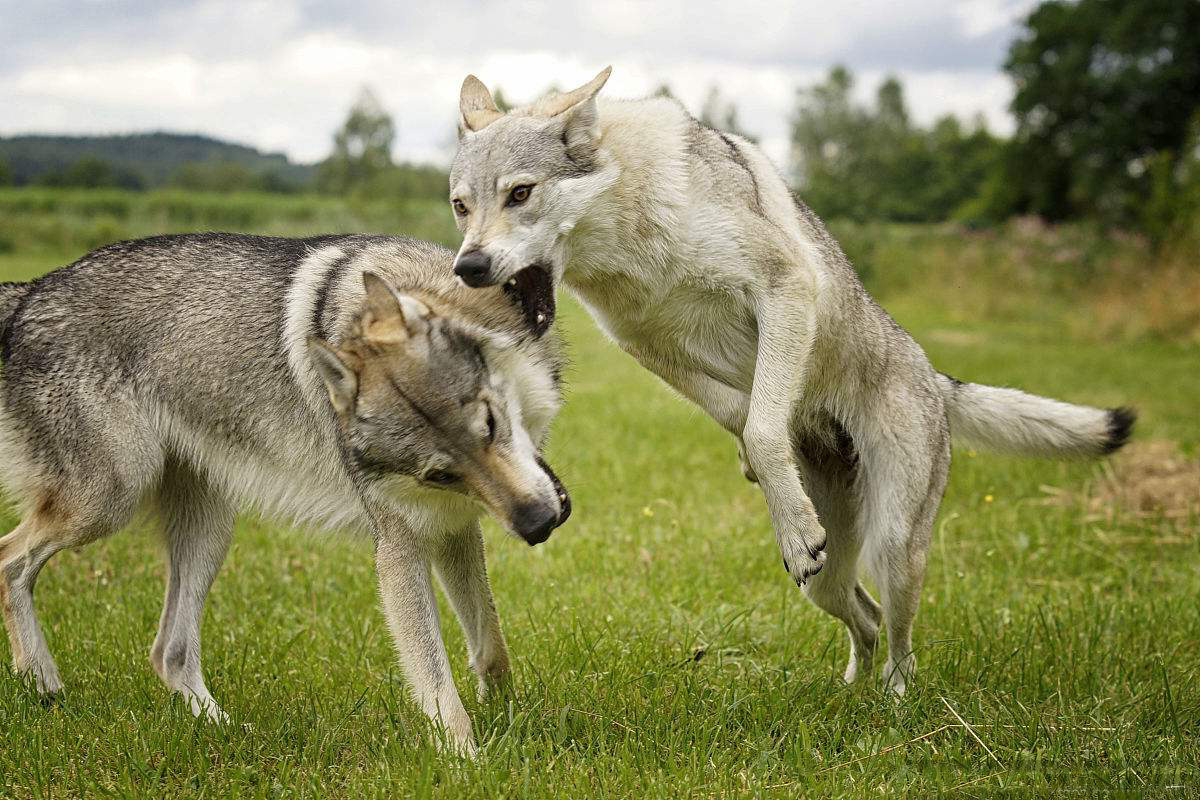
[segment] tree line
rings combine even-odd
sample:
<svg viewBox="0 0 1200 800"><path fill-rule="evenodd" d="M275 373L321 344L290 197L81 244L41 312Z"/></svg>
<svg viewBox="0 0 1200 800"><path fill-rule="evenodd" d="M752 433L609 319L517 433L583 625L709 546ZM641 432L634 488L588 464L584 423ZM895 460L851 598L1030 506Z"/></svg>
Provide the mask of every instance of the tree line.
<svg viewBox="0 0 1200 800"><path fill-rule="evenodd" d="M981 118L966 122L948 115L927 126L912 121L900 80L890 76L878 86L872 103L854 100L855 78L846 67L834 67L823 81L799 89L791 116L790 178L799 195L822 217L917 222L956 220L973 224L991 224L1016 215L1036 215L1053 222L1082 219L1145 232L1159 240L1200 224L1200 2L1194 0L1049 0L1030 12L1003 65L1017 89L1011 105L1016 130L1007 138L990 132ZM285 177L237 154L240 162L214 157L181 165L163 182L182 189L224 191L248 189L389 197L444 197L446 173L437 167L396 163L391 156L398 126L370 91L364 89L335 136L331 154L313 169L297 166ZM45 172L35 181L44 185L141 187L146 184L129 166L90 156ZM712 88L697 116L705 124L753 138L740 124L737 107ZM0 184L20 182L0 157ZM498 104L509 106L501 90L495 91ZM665 85L656 94L671 94Z"/></svg>
<svg viewBox="0 0 1200 800"><path fill-rule="evenodd" d="M87 136L55 136L31 135L0 137L0 184L21 185L58 187L146 189L168 186L184 189L209 189L218 191L248 188L270 191L296 191L311 181L312 168L291 162L281 153L262 153L253 148L194 134L153 132L123 135Z"/></svg>
<svg viewBox="0 0 1200 800"><path fill-rule="evenodd" d="M995 222L1017 215L1037 215L1051 222L1084 219L1145 232L1160 240L1197 225L1200 214L1200 4L1192 0L1058 0L1041 4L1029 15L1003 66L1017 88L1011 106L1016 125L1012 137L995 137L980 120L966 125L948 116L925 128L910 122L899 81L889 79L879 86L873 106L852 102L853 77L843 68L835 68L823 83L800 90L792 123L792 177L803 198L824 216L885 220Z"/></svg>

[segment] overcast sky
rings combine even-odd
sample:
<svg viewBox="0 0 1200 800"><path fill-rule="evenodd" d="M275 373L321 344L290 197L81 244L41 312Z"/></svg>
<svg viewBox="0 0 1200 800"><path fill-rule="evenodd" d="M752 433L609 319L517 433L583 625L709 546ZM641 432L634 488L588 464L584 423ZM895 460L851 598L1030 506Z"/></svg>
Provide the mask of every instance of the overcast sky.
<svg viewBox="0 0 1200 800"><path fill-rule="evenodd" d="M924 122L951 111L965 118L982 112L993 129L1008 131L1011 86L999 69L1019 19L1035 4L1029 0L802 1L726 0L581 0L487 2L375 0L328 2L305 0L0 0L0 133L104 133L152 130L200 132L283 152L302 162L322 158L359 87L369 85L398 123L397 158L445 163L451 151L459 85L469 71L514 100L530 99L552 83L570 89L611 63L615 71L605 91L614 96L638 96L665 82L696 112L711 85L737 103L742 126L758 137L776 160L787 157L787 119L794 105L796 86L818 81L833 63L847 64L858 77L858 93L867 99L886 73L901 77L914 118Z"/></svg>

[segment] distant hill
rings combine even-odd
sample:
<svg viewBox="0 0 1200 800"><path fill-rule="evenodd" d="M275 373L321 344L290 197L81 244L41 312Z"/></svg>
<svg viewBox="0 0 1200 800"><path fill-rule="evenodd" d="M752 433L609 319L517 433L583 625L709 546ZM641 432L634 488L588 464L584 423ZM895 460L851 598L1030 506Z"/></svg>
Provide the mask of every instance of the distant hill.
<svg viewBox="0 0 1200 800"><path fill-rule="evenodd" d="M70 136L26 135L0 138L0 161L8 165L12 182L18 185L35 183L47 176L64 174L82 161L99 160L107 163L113 171L133 184L151 188L165 185L186 166L235 164L254 174L297 187L308 185L314 179L314 166L293 163L282 153L264 153L254 148L201 135L156 132L137 134L101 136Z"/></svg>

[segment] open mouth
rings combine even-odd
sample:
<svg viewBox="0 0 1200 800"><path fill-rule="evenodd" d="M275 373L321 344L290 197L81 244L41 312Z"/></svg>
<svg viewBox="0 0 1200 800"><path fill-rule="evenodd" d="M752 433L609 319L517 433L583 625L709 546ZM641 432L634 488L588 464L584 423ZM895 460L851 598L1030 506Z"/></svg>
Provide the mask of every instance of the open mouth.
<svg viewBox="0 0 1200 800"><path fill-rule="evenodd" d="M506 294L520 309L527 323L536 336L540 337L549 329L555 318L555 308L554 290L550 271L547 267L535 264L521 270L506 282L503 287Z"/></svg>
<svg viewBox="0 0 1200 800"><path fill-rule="evenodd" d="M560 526L567 521L571 513L572 507L569 495L563 484L558 477L546 462L539 455L537 462L551 480L557 494L560 505L560 510L558 518L556 522L556 527Z"/></svg>

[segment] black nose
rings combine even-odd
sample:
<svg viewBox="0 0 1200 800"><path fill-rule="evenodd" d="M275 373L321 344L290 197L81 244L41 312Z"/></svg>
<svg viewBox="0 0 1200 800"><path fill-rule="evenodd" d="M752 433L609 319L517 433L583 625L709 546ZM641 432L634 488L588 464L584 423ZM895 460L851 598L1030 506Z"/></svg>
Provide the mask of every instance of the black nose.
<svg viewBox="0 0 1200 800"><path fill-rule="evenodd" d="M463 254L458 257L453 270L468 286L476 288L488 285L488 277L491 267L491 257L478 249Z"/></svg>
<svg viewBox="0 0 1200 800"><path fill-rule="evenodd" d="M547 540L553 530L557 526L559 515L557 509L539 505L529 505L518 508L513 518L513 527L530 546L539 544Z"/></svg>

